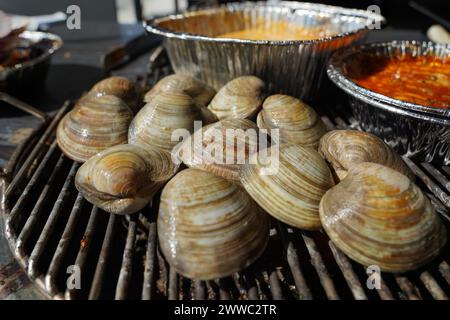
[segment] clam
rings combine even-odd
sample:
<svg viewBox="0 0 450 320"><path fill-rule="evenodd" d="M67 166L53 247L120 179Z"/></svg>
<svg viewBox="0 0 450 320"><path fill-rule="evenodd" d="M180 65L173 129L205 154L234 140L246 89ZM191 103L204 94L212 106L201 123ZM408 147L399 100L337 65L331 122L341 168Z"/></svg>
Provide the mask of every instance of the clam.
<svg viewBox="0 0 450 320"><path fill-rule="evenodd" d="M57 143L66 156L78 162L83 162L99 152L111 146L127 143L127 134L129 125L133 117L133 112L119 97L108 95L102 96L87 96L80 100L70 112L64 116L57 128Z"/></svg>
<svg viewBox="0 0 450 320"><path fill-rule="evenodd" d="M257 124L259 128L270 130L273 129L279 129L280 142L284 143L292 143L317 148L320 139L326 132L326 126L314 110L309 106L298 99L290 96L278 94L268 97L263 104L262 109L257 118Z"/></svg>
<svg viewBox="0 0 450 320"><path fill-rule="evenodd" d="M218 120L215 116L204 107L199 105L188 95L181 91L165 91L158 94L138 112L130 125L128 139L129 143L152 148L154 147L171 152L174 147L179 143L178 136L173 138L171 134L176 134L176 129L185 129L189 133L194 133L194 121L202 121L201 126Z"/></svg>
<svg viewBox="0 0 450 320"><path fill-rule="evenodd" d="M384 165L402 173L412 180L416 177L403 161L399 155L379 138L369 133L355 130L333 130L324 135L321 139L319 145L319 151L334 169L339 179L343 179L347 173L348 169L359 163L366 162L371 162Z"/></svg>
<svg viewBox="0 0 450 320"><path fill-rule="evenodd" d="M225 277L244 269L257 259L265 249L269 236L269 220L267 215L263 213L245 191L225 179L207 172L195 169L188 169L178 173L174 178L167 183L162 192L157 225L160 248L170 266L185 277L207 280Z"/></svg>
<svg viewBox="0 0 450 320"><path fill-rule="evenodd" d="M446 230L432 206L429 200L417 186L407 177L397 171L383 165L372 163L361 163L352 166L343 180L325 194L320 203L320 216L324 229L334 244L352 259L366 266L375 265L379 266L382 271L393 272L404 272L415 269L432 260L446 243Z"/></svg>
<svg viewBox="0 0 450 320"><path fill-rule="evenodd" d="M165 91L171 91L175 90L182 91L192 97L198 104L203 106L207 106L217 92L213 88L207 85L195 78L191 76L182 74L173 74L166 77L162 79L149 91L145 94L144 101L148 103L159 93Z"/></svg>
<svg viewBox="0 0 450 320"><path fill-rule="evenodd" d="M321 227L319 215L319 203L324 193L334 185L332 174L326 163L316 150L310 148L292 144L273 145L269 150L270 154L268 161L261 161L261 150L250 158L250 163L240 167L240 179L243 186L253 199L272 216L289 225L308 230L315 230ZM280 153L276 157L278 148ZM266 170L271 166L271 170Z"/></svg>
<svg viewBox="0 0 450 320"><path fill-rule="evenodd" d="M117 97L121 99L136 113L139 109L140 98L138 90L133 82L128 79L124 77L117 76L113 76L105 79L99 82L93 86L93 88L89 91L88 95L100 96L107 95L112 95Z"/></svg>
<svg viewBox="0 0 450 320"><path fill-rule="evenodd" d="M208 107L220 120L230 118L244 118L251 119L255 117L260 109L263 101L265 84L262 80L254 76L242 76L232 80L222 87L212 100Z"/></svg>
<svg viewBox="0 0 450 320"><path fill-rule="evenodd" d="M225 119L209 125L196 132L183 142L179 150L179 157L187 166L207 171L215 174L239 184L239 169L243 164L248 163L250 155L257 152L260 146L267 147L267 137L261 136L256 125L252 121L245 119Z"/></svg>
<svg viewBox="0 0 450 320"><path fill-rule="evenodd" d="M174 175L179 167L172 162L170 153L155 149L144 149L134 145L123 144L109 148L90 158L79 169L75 178L75 186L89 202L108 212L121 215L134 213L142 209L150 202L154 195L170 177Z"/></svg>

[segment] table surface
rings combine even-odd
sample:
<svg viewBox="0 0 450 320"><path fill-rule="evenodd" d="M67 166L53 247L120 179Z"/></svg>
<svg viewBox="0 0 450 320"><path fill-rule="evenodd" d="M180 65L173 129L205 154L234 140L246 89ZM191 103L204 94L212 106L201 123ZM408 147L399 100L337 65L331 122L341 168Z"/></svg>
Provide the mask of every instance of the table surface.
<svg viewBox="0 0 450 320"><path fill-rule="evenodd" d="M45 91L36 97L22 99L31 105L50 114L54 113L67 99L75 100L96 82L107 76L100 63L102 55L143 32L142 25L122 25L107 23L87 23L82 25L81 30L69 30L63 25L53 27L48 31L60 35L64 42L63 48L54 56L47 80ZM14 260L1 231L0 234L0 299L42 299L43 297L28 279ZM4 166L15 148L39 122L37 119L20 111L15 110L10 106L0 104L0 166ZM393 40L425 40L425 36L420 31L410 30L398 30L386 29L381 31L376 31L369 34L367 41L371 42ZM147 67L149 54L145 54L113 73L133 79L144 74Z"/></svg>

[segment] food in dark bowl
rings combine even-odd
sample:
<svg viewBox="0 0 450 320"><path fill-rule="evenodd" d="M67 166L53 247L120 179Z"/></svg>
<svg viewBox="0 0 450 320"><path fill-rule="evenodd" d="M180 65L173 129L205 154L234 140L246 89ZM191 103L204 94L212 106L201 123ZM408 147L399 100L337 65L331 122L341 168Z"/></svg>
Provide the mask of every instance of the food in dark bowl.
<svg viewBox="0 0 450 320"><path fill-rule="evenodd" d="M25 31L20 34L14 44L9 50L0 52L0 91L4 91L12 94L21 95L37 90L44 85L50 62L51 55L62 46L62 40L57 36L52 34L34 31Z"/></svg>
<svg viewBox="0 0 450 320"><path fill-rule="evenodd" d="M405 41L395 41L384 43L376 43L357 46L336 52L330 60L327 71L330 79L340 88L348 94L350 105L355 117L362 129L371 132L383 139L399 152L422 161L448 165L450 161L450 44L436 44L427 42Z"/></svg>

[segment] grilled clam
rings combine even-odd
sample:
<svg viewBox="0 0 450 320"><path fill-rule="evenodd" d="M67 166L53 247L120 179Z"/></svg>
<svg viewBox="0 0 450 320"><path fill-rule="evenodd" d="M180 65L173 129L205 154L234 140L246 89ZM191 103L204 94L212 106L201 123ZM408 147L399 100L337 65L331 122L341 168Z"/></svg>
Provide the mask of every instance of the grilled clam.
<svg viewBox="0 0 450 320"><path fill-rule="evenodd" d="M174 147L178 144L178 139L172 138L172 134L178 129L185 129L191 134L194 130L194 121L202 121L202 126L218 120L206 107L198 105L190 96L183 92L174 90L161 92L157 95L139 111L133 120L129 129L128 140L130 144L136 144L145 147L154 148L154 147L171 152Z"/></svg>
<svg viewBox="0 0 450 320"><path fill-rule="evenodd" d="M209 280L228 276L247 267L261 255L266 245L269 235L269 220L267 215L262 212L248 194L236 185L220 177L207 172L195 169L187 169L177 174L163 189L157 223L159 241L162 252L172 268L184 276L196 279Z"/></svg>
<svg viewBox="0 0 450 320"><path fill-rule="evenodd" d="M195 78L191 76L182 74L174 74L165 77L158 82L151 90L147 92L144 98L145 103L151 102L154 97L161 92L166 91L171 91L175 90L182 91L190 96L199 104L203 106L207 106L217 92L213 88L207 85Z"/></svg>
<svg viewBox="0 0 450 320"><path fill-rule="evenodd" d="M57 129L57 143L66 156L78 162L83 162L99 152L111 146L127 143L127 134L129 125L133 117L133 112L119 97L108 95L102 96L87 96L80 100L77 104L60 122Z"/></svg>
<svg viewBox="0 0 450 320"><path fill-rule="evenodd" d="M225 119L209 125L197 131L182 143L179 152L179 157L187 166L207 171L215 174L232 181L239 183L239 169L243 164L248 163L250 155L257 152L259 147L267 146L267 137L260 135L257 126L252 121L245 119Z"/></svg>
<svg viewBox="0 0 450 320"><path fill-rule="evenodd" d="M274 145L269 149L271 153L265 162L260 159L261 150L250 158L250 163L242 166L239 173L241 182L245 189L256 202L271 215L285 223L302 229L315 230L321 227L319 215L319 203L324 193L334 185L332 174L326 163L321 157L318 152L311 148L292 144ZM280 156L274 156L278 147ZM275 165L270 171L264 170Z"/></svg>
<svg viewBox="0 0 450 320"><path fill-rule="evenodd" d="M222 87L212 100L208 107L220 120L230 118L242 118L253 119L257 114L261 107L263 101L265 85L262 80L254 76L242 76L232 80Z"/></svg>
<svg viewBox="0 0 450 320"><path fill-rule="evenodd" d="M101 81L94 85L92 89L89 91L88 95L100 96L107 95L112 95L117 97L121 99L136 113L139 109L139 105L140 101L139 92L134 83L128 79L124 77L116 76L111 76Z"/></svg>
<svg viewBox="0 0 450 320"><path fill-rule="evenodd" d="M326 126L314 110L309 106L298 99L287 95L276 94L269 97L264 101L261 112L258 114L257 123L259 128L270 130L273 129L279 129L280 142L284 143L292 143L317 148L320 139L326 132Z"/></svg>
<svg viewBox="0 0 450 320"><path fill-rule="evenodd" d="M174 175L179 167L172 162L170 153L155 149L144 149L134 145L122 144L107 149L92 157L79 168L75 178L75 186L89 202L108 212L121 215L134 213L145 207L166 181Z"/></svg>
<svg viewBox="0 0 450 320"><path fill-rule="evenodd" d="M333 167L339 179L343 179L347 173L348 169L359 163L366 162L378 163L394 169L407 176L409 179L414 180L414 175L396 152L387 145L379 138L369 133L355 130L333 130L324 135L321 139L319 145L319 151L324 157Z"/></svg>
<svg viewBox="0 0 450 320"><path fill-rule="evenodd" d="M351 167L345 178L325 194L320 203L320 216L323 226L333 243L352 259L366 266L377 265L384 271L393 272L404 272L418 268L433 259L439 252L446 242L446 229L435 212L429 200L416 185L404 175L388 167L373 163L361 163Z"/></svg>

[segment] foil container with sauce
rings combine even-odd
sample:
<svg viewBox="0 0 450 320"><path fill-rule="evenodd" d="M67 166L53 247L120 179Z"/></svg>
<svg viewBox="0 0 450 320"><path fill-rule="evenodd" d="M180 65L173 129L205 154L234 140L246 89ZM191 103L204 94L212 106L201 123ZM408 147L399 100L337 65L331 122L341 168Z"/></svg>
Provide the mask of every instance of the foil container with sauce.
<svg viewBox="0 0 450 320"><path fill-rule="evenodd" d="M317 4L281 1L276 3L256 2L232 3L215 8L200 10L153 20L145 23L147 32L160 35L164 38L164 44L175 72L193 75L217 89L233 78L244 75L256 75L267 83L269 92L286 93L310 101L318 95L325 73L326 63L330 55L336 50L361 40L366 34L371 26L384 24L383 16L366 11ZM280 22L305 29L307 40L248 40L223 37L223 36L240 30L251 29L262 25L267 30L276 29ZM318 37L311 37L310 30L319 30Z"/></svg>
<svg viewBox="0 0 450 320"><path fill-rule="evenodd" d="M431 56L443 62L450 61L450 44L437 44L429 42L401 41L392 41L394 42L368 44L356 46L338 51L331 57L327 70L329 78L340 88L348 94L350 106L353 112L355 119L363 130L373 133L383 139L398 152L419 161L431 162L444 165L450 165L450 110L412 103L392 98L373 91L359 85L352 78L352 74L359 63L362 69L367 70L370 66L371 61L365 57L371 56L401 59L407 56L420 57Z"/></svg>

